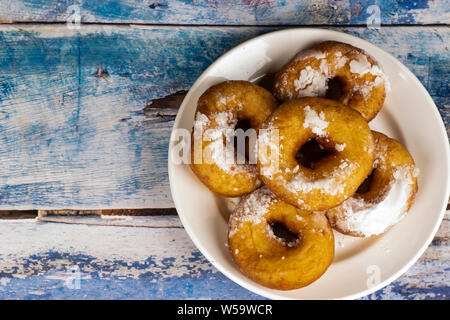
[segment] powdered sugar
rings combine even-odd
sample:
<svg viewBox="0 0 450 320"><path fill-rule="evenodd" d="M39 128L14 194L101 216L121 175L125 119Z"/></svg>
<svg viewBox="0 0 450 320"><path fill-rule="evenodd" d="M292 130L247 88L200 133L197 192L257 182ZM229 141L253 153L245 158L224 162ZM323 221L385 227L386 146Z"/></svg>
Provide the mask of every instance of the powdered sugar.
<svg viewBox="0 0 450 320"><path fill-rule="evenodd" d="M256 224L264 222L264 215L267 213L269 206L278 201L275 195L265 186L263 186L250 194L244 197L238 205L236 209L230 217L229 226L229 237L231 238L241 226L245 222L250 222Z"/></svg>
<svg viewBox="0 0 450 320"><path fill-rule="evenodd" d="M294 240L288 241L275 235L275 234L271 225L267 224L265 230L268 237L279 242L284 246L291 248L294 247L299 244L300 240L300 238L298 237Z"/></svg>
<svg viewBox="0 0 450 320"><path fill-rule="evenodd" d="M294 80L294 86L297 92L297 97L310 96L325 96L328 86L329 72L327 63L325 59L322 59L318 69L314 69L310 66L306 66L302 71L301 69L300 75L298 79Z"/></svg>
<svg viewBox="0 0 450 320"><path fill-rule="evenodd" d="M369 62L367 54L360 54L349 62L349 58L340 51L335 51L333 55L312 49L299 52L294 59L294 63L288 72L294 72L294 65L300 61L312 58L318 60L318 67L313 67L309 65L301 69L298 77L293 83L296 97L313 96L324 97L328 89L328 81L336 75L336 71L348 65L351 73L359 77L369 73L377 77L373 81L365 81L365 84L357 85L354 89L355 92L360 92L366 100L370 98L370 94L374 88L384 84L386 92L390 90L390 85L385 75L377 64ZM286 72L276 84L277 89L281 90L291 98L295 95L285 88L288 80ZM331 57L333 61L329 61Z"/></svg>
<svg viewBox="0 0 450 320"><path fill-rule="evenodd" d="M309 58L322 59L326 57L326 54L323 52L318 50L308 49L300 52L295 56L294 61L304 60L305 59Z"/></svg>
<svg viewBox="0 0 450 320"><path fill-rule="evenodd" d="M336 151L341 152L345 149L346 145L346 143L341 143L343 144L336 144L335 147Z"/></svg>
<svg viewBox="0 0 450 320"><path fill-rule="evenodd" d="M271 177L279 171L279 163L281 147L280 141L279 132L270 126L269 128L260 130L258 138L258 160L261 166L261 174L268 177Z"/></svg>
<svg viewBox="0 0 450 320"><path fill-rule="evenodd" d="M265 217L270 207L279 201L277 197L265 186L264 186L243 198L236 209L230 217L229 224L229 231L228 235L231 239L241 227L246 223L258 224L265 223L264 229L268 237L279 242L284 246L289 247L294 247L299 243L300 239L298 238L288 241L287 239L281 238L275 235L272 227L268 222Z"/></svg>
<svg viewBox="0 0 450 320"><path fill-rule="evenodd" d="M369 72L371 73L372 68L372 64L370 63L365 55L358 55L357 59L351 61L349 65L350 67L350 72L352 73L356 73L360 75L363 75Z"/></svg>
<svg viewBox="0 0 450 320"><path fill-rule="evenodd" d="M365 99L368 99L373 89L374 88L384 84L386 92L390 90L390 86L389 82L387 78L379 66L375 64L373 65L368 61L367 56L363 55L359 55L357 59L350 62L350 72L359 76L366 75L364 74L369 73L377 77L372 81L367 81L362 85L357 85L354 90L359 92L363 95Z"/></svg>
<svg viewBox="0 0 450 320"><path fill-rule="evenodd" d="M230 111L216 112L211 118L211 120L204 114L198 111L196 115L196 120L194 124L194 138L202 140L206 145L203 151L203 162L210 164L214 163L227 174L233 175L239 173L245 172L254 176L257 176L257 169L255 165L245 164L237 164L235 158L234 145L230 141L234 134L234 129L238 120L236 116ZM215 126L212 125L213 121L215 122Z"/></svg>
<svg viewBox="0 0 450 320"><path fill-rule="evenodd" d="M342 194L345 190L346 184L338 181L346 180L344 179L351 175L357 166L353 163L346 159L341 161L341 164L335 168L331 174L327 174L320 178L313 179L305 176L304 174L300 173L294 176L286 185L289 190L294 193L300 192L305 193L311 192L313 190L318 190L322 193L332 195Z"/></svg>
<svg viewBox="0 0 450 320"><path fill-rule="evenodd" d="M335 54L335 63L334 68L338 69L343 67L347 64L348 60L349 59L345 56L342 56L342 53L340 51L336 51Z"/></svg>
<svg viewBox="0 0 450 320"><path fill-rule="evenodd" d="M196 119L194 123L194 138L197 139L202 139L202 138L205 128L209 126L210 124L210 122L207 116L204 114L200 112L197 112L196 115Z"/></svg>
<svg viewBox="0 0 450 320"><path fill-rule="evenodd" d="M325 128L327 128L329 124L325 119L325 115L322 111L319 114L309 106L304 107L305 113L305 117L303 125L304 128L310 128L313 133L317 135L322 137L327 135Z"/></svg>
<svg viewBox="0 0 450 320"><path fill-rule="evenodd" d="M381 76L377 76L373 81L366 81L362 84L355 84L354 89L355 92L358 92L363 95L364 99L369 99L373 89L381 85L385 84L384 80Z"/></svg>
<svg viewBox="0 0 450 320"><path fill-rule="evenodd" d="M340 228L361 234L365 236L369 236L381 234L388 228L398 222L404 215L408 206L408 200L411 195L413 182L410 167L401 166L396 169L393 174L394 179L387 188L381 201L377 201L370 203L359 197L354 196L345 201L342 205L346 219L337 219L337 223Z"/></svg>

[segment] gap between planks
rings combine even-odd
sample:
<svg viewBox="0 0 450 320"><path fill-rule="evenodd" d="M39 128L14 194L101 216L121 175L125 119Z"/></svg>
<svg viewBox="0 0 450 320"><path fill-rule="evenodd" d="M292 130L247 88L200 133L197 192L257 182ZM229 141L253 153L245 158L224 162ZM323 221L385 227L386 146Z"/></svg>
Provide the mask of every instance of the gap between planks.
<svg viewBox="0 0 450 320"><path fill-rule="evenodd" d="M282 30L282 29L297 28L330 28L337 29L368 28L367 24L352 24L344 25L322 24L289 24L281 25L277 24L265 25L252 25L238 24L234 25L228 24L198 24L194 25L190 24L168 24L146 23L119 23L85 22L80 24L79 29L68 29L74 33L78 32L85 27L106 27L138 29L157 28L168 28L172 29L181 28L197 29L195 28L214 29L250 28L270 29L270 28ZM18 27L22 26L27 27L64 26L68 23L60 22L43 22L21 21L0 21L0 26L5 26ZM449 27L450 24L444 23L432 23L428 24L382 24L374 29L393 28L418 28Z"/></svg>
<svg viewBox="0 0 450 320"><path fill-rule="evenodd" d="M131 27L135 26L140 27L171 27L175 28L179 27L200 28L236 28L240 27L245 28L245 27L264 28L288 28L292 27L315 28L324 28L328 27L333 28L354 28L362 27L367 28L368 24L343 24L339 25L333 24L293 24L295 23L287 24L210 24L168 23L158 24L160 23L143 23L135 22L131 23L125 22L122 23L118 22L89 22L88 21L80 23L80 27L87 26L114 26L121 27L126 26ZM57 21L39 21L39 22L28 20L2 20L0 24L7 25L37 25L35 26L44 25L67 25L67 22ZM445 27L450 25L446 23L413 23L415 24L399 23L397 24L391 23L380 24L380 28L387 27Z"/></svg>
<svg viewBox="0 0 450 320"><path fill-rule="evenodd" d="M162 228L183 228L178 216L175 208L169 208L157 209L153 208L151 209L125 209L85 210L30 210L24 211L16 210L0 211L0 220L13 220L34 219L38 222L44 222L70 224L77 224L97 226L110 226L133 227Z"/></svg>

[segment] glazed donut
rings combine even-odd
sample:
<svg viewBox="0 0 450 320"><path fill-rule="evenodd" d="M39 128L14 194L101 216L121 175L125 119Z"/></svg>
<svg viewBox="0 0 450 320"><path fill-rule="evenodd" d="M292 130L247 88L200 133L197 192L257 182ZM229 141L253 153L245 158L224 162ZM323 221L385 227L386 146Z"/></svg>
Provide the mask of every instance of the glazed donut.
<svg viewBox="0 0 450 320"><path fill-rule="evenodd" d="M226 151L227 136L230 129L233 133L239 120L247 121L251 128L258 129L267 116L271 114L277 105L276 99L266 90L254 84L244 81L228 81L216 85L205 91L198 100L195 122L192 135L191 169L210 190L218 194L231 197L241 196L252 191L260 185L256 164L256 159L253 165L247 161L241 163L235 158L234 153L227 159Z"/></svg>
<svg viewBox="0 0 450 320"><path fill-rule="evenodd" d="M245 275L258 283L271 288L282 290L296 289L310 284L321 276L332 262L334 255L334 238L332 230L324 214L319 212L312 212L301 210L278 199L266 186L265 186L243 197L230 217L228 233L228 245L232 258L240 269Z"/></svg>
<svg viewBox="0 0 450 320"><path fill-rule="evenodd" d="M354 194L360 185L371 171L374 158L374 144L372 134L366 121L358 112L335 101L322 98L302 98L286 102L277 108L266 120L261 127L258 139L258 166L261 179L278 197L292 205L305 210L323 210L328 209L339 204ZM313 167L306 167L298 162L296 156L298 152L310 140L315 140L330 153L316 162ZM274 141L274 133L278 133L278 142Z"/></svg>
<svg viewBox="0 0 450 320"><path fill-rule="evenodd" d="M282 101L308 96L317 97L325 97L330 79L337 79L340 86L340 96L335 98L340 102L360 112L367 121L373 119L382 107L385 99L385 92L389 85L384 74L374 59L363 50L344 43L330 41L326 41L313 46L306 50L301 51L275 75L275 96Z"/></svg>
<svg viewBox="0 0 450 320"><path fill-rule="evenodd" d="M380 133L374 131L375 145L375 159L372 173L365 182L364 190L360 190L354 195L340 205L327 211L327 216L332 226L340 232L351 236L366 237L383 233L402 218L412 205L417 191L417 179L418 171L410 154L400 143Z"/></svg>

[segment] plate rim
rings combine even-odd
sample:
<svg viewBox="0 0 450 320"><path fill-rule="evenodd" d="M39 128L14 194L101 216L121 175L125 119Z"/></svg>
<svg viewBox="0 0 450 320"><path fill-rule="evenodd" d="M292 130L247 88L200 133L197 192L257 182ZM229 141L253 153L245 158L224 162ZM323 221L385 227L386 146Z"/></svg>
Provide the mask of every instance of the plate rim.
<svg viewBox="0 0 450 320"><path fill-rule="evenodd" d="M330 34L330 36L338 34L363 43L367 46L376 48L381 51L398 64L402 71L408 73L411 77L421 89L425 97L434 107L432 110L439 123L439 128L443 136L447 138L447 148L441 155L447 159L447 165L445 174L446 178L445 194L449 195L450 185L450 153L447 133L444 122L434 101L427 90L411 70L410 70L398 59L388 52L366 40L348 33L322 28L289 28L265 33L249 39L230 49L212 62L201 74L191 86L179 108L171 132L168 151L168 170L169 182L172 199L184 228L198 250L206 257L209 262L223 274L238 285L246 289L263 297L274 299L283 299L287 300L290 298L279 295L266 292L264 289L260 289L253 286L248 282L243 282L237 278L218 263L203 247L200 241L190 227L185 218L175 197L173 185L173 164L170 155L172 151L174 138L174 129L178 128L183 113L193 92L192 88L197 87L204 79L208 75L209 71L230 55L244 47L250 43L261 40L262 38L275 36L282 33L301 32L324 32ZM448 199L442 199L439 218L435 222L432 232L429 234L427 239L413 257L405 265L390 276L376 285L367 289L353 294L332 298L333 299L357 299L368 295L385 287L397 279L415 264L429 246L436 234L443 220L446 210Z"/></svg>

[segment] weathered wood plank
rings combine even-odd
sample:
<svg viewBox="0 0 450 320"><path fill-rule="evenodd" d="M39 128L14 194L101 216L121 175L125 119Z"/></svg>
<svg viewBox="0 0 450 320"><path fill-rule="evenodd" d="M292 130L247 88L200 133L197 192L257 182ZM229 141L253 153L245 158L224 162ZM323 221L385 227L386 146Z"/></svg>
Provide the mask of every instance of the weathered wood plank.
<svg viewBox="0 0 450 320"><path fill-rule="evenodd" d="M341 25L375 23L374 18L380 18L379 24L430 24L449 23L450 17L446 0L421 0L415 1L381 0L376 1L370 0L357 1L353 0L343 0L339 1L331 0L300 1L292 0L285 1L265 0L198 0L194 1L178 0L145 1L135 0L106 0L102 1L52 0L2 0L0 4L0 21L29 22L64 22L68 20L73 21L78 14L82 23L108 23L125 24L132 23L155 24L226 25Z"/></svg>
<svg viewBox="0 0 450 320"><path fill-rule="evenodd" d="M182 228L120 227L89 226L14 220L0 222L0 299L159 299L256 299L260 298L230 281L207 262L193 244ZM447 275L450 264L448 233L450 226L450 218L448 212L434 241L417 263L404 275L392 284L364 299L448 299L450 294L450 285ZM172 218L158 217L155 223L161 226L161 219L168 219L166 223L173 223ZM78 290L75 283L69 279L80 278L80 286ZM157 217L146 217L151 220Z"/></svg>
<svg viewBox="0 0 450 320"><path fill-rule="evenodd" d="M181 94L188 89L206 67L228 49L256 35L271 31L276 28L147 27L87 26L78 31L69 30L63 25L18 26L2 25L0 32L0 209L44 209L172 208L173 204L170 195L167 174L167 151L169 136ZM388 27L379 29L353 28L338 29L366 39L396 56L414 72L434 97L447 124L449 119L449 61L447 45L450 41L450 29L443 27ZM167 106L160 99L169 96Z"/></svg>
<svg viewBox="0 0 450 320"><path fill-rule="evenodd" d="M38 221L43 222L48 222L68 224L80 224L94 226L112 226L135 227L166 228L182 228L182 225L177 215L142 216L122 216L100 215L79 215L75 216L57 215L51 215L49 216L41 216L37 218Z"/></svg>

